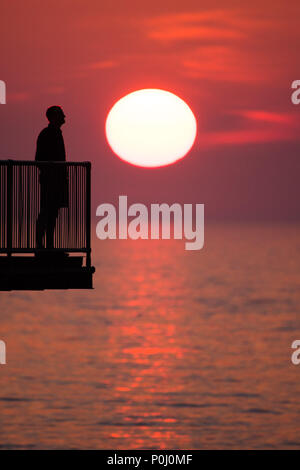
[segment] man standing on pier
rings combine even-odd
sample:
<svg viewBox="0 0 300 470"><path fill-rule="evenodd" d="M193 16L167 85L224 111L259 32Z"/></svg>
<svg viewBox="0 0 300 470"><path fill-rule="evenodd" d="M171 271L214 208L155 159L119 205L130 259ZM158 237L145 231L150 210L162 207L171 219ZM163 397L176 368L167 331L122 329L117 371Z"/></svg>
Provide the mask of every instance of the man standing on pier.
<svg viewBox="0 0 300 470"><path fill-rule="evenodd" d="M38 137L36 150L35 161L39 162L43 162L40 166L40 186L41 190L40 211L36 225L36 245L38 249L46 247L43 241L45 234L47 239L46 249L54 249L54 232L59 209L68 206L68 185L67 170L64 164L53 165L53 162L65 162L66 158L64 142L61 127L65 122L65 115L61 107L57 106L50 106L45 113L50 125L41 131Z"/></svg>

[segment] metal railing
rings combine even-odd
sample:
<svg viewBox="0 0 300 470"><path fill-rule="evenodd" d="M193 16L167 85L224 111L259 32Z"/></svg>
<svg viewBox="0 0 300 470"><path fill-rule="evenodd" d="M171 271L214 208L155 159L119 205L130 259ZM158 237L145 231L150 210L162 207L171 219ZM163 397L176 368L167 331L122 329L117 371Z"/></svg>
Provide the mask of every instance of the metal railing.
<svg viewBox="0 0 300 470"><path fill-rule="evenodd" d="M9 256L13 253L34 253L45 250L47 248L40 248L37 243L37 222L41 209L41 195L46 190L42 188L43 182L43 174L50 175L46 188L56 194L61 184L61 175L63 171L67 194L66 203L59 207L55 225L52 251L77 252L86 253L87 267L91 266L90 226L91 166L90 162L37 162L29 161L1 160L0 165L0 253L5 253Z"/></svg>

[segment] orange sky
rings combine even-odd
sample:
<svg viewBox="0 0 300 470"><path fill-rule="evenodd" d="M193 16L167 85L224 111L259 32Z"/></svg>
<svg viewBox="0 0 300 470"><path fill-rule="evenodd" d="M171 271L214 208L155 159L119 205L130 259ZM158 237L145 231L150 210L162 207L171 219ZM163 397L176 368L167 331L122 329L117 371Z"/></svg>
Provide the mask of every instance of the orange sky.
<svg viewBox="0 0 300 470"><path fill-rule="evenodd" d="M46 122L43 115L46 106L61 103L67 116L67 122L63 129L69 160L91 160L94 168L94 203L108 202L125 193L139 202L169 201L205 203L211 217L274 219L280 213L280 218L299 219L300 197L298 188L300 136L300 108L291 104L291 82L299 78L300 8L298 0L280 1L229 1L169 0L100 2L96 0L6 1L1 6L0 31L1 65L0 79L5 80L7 87L7 105L0 105L0 158L32 159L34 155L35 138ZM114 102L128 92L145 87L168 89L186 100L196 115L199 125L199 134L194 148L187 158L172 167L153 170L133 168L120 161L112 154L105 141L104 122L108 111Z"/></svg>

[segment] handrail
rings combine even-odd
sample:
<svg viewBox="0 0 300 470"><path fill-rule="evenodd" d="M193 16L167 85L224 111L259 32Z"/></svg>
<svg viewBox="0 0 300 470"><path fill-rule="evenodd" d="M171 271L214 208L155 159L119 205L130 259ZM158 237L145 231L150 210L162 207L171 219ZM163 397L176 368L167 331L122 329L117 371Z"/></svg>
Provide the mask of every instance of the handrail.
<svg viewBox="0 0 300 470"><path fill-rule="evenodd" d="M91 250L90 238L91 234L90 222L91 214L91 166L90 162L39 162L7 159L9 160L0 160L0 253L4 253L10 256L14 253L36 253L47 250L51 251L75 253L81 252L86 254L87 267L91 267L91 260L90 256ZM37 245L37 222L43 206L46 214L50 211L49 207L57 205L57 216L55 220L54 239L54 245L49 248L45 239L44 248ZM63 189L66 195L66 200L63 204L58 196Z"/></svg>

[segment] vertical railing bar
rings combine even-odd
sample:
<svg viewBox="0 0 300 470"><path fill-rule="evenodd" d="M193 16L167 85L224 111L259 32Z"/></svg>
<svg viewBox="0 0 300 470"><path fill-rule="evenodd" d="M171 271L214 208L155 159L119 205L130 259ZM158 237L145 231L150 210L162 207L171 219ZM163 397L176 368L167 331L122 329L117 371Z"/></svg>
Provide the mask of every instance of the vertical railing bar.
<svg viewBox="0 0 300 470"><path fill-rule="evenodd" d="M31 192L30 183L31 179L30 176L31 168L29 165L27 175L27 250L30 246L30 231L31 233L30 226L31 228L30 219L30 202Z"/></svg>
<svg viewBox="0 0 300 470"><path fill-rule="evenodd" d="M13 191L12 180L13 182L12 173L12 161L10 160L8 161L7 170L7 223L7 252L8 256L11 256L12 248L12 211L13 195Z"/></svg>
<svg viewBox="0 0 300 470"><path fill-rule="evenodd" d="M91 242L90 238L91 234L91 165L89 161L86 165L86 220L86 247L87 253L86 264L89 269L91 266Z"/></svg>

